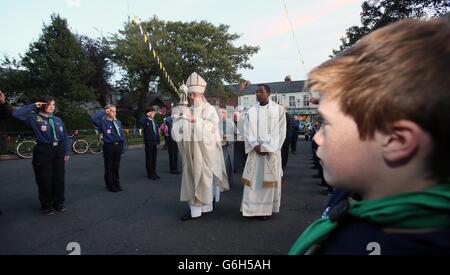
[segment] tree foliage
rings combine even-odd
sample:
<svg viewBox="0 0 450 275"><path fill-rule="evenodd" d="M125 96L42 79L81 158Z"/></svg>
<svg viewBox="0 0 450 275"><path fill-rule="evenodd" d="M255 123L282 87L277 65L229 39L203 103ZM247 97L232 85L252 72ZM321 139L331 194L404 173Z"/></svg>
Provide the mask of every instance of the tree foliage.
<svg viewBox="0 0 450 275"><path fill-rule="evenodd" d="M94 89L96 97L96 101L103 107L111 103L110 97L113 93L113 88L111 84L111 78L113 75L113 64L111 58L112 54L109 42L106 38L103 37L95 39L84 36L80 36L80 40L84 51L94 67L94 71L87 84L90 88Z"/></svg>
<svg viewBox="0 0 450 275"><path fill-rule="evenodd" d="M361 20L362 26L353 26L347 29L345 37L341 38L341 44L338 50L333 50L333 56L348 48L357 42L361 38L372 31L376 30L396 21L408 18L433 18L441 16L450 11L450 2L447 0L374 0L370 1L364 1L362 5Z"/></svg>
<svg viewBox="0 0 450 275"><path fill-rule="evenodd" d="M23 88L25 92L24 96L30 101L36 100L40 95L49 95L55 97L58 101L60 105L68 105L77 102L90 102L96 99L93 89L88 85L94 72L94 67L86 54L83 50L79 39L72 33L68 27L67 21L58 15L52 15L50 24L43 27L41 35L37 41L31 44L28 50L21 61L21 68L25 71L26 83Z"/></svg>
<svg viewBox="0 0 450 275"><path fill-rule="evenodd" d="M249 59L252 55L258 52L259 48L245 45L237 47L233 44L241 37L237 34L229 34L229 26L225 25L216 26L205 21L197 22L166 22L154 17L148 21L142 22L143 30L147 33L152 46L177 86L181 84L194 71L203 76L208 83L211 90L223 91L223 83L237 83L242 81L242 76L238 73L238 69L252 69ZM129 91L139 94L138 113L143 111L146 96L153 86L153 91L157 90L174 94L163 77L157 62L150 53L148 44L145 44L138 25L131 23L126 23L123 30L111 38L114 60L126 73L123 84L129 87Z"/></svg>

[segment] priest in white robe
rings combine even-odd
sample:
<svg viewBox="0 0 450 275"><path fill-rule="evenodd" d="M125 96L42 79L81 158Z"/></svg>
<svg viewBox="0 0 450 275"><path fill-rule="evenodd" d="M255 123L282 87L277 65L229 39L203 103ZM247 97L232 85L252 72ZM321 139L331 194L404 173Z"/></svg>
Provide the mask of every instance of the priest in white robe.
<svg viewBox="0 0 450 275"><path fill-rule="evenodd" d="M184 221L200 217L204 213L212 212L214 206L213 202L218 202L220 198L220 193L229 189L229 185L222 151L221 138L219 131L219 118L216 109L207 102L204 96L207 83L197 73L193 73L187 81L188 90L192 105L190 108L186 107L181 107L175 110L173 115L174 121L174 125L172 130L173 138L177 141L182 159L182 179L180 200L189 204L189 212L181 218Z"/></svg>
<svg viewBox="0 0 450 275"><path fill-rule="evenodd" d="M281 149L286 136L286 118L284 108L280 105L269 100L270 94L270 87L266 85L259 85L256 92L257 99L259 103L248 110L245 120L245 145L248 156L241 182L245 185L241 207L242 216L249 217L259 217L263 220L269 219L273 213L278 213L280 210L281 194L281 185L283 173L282 166Z"/></svg>

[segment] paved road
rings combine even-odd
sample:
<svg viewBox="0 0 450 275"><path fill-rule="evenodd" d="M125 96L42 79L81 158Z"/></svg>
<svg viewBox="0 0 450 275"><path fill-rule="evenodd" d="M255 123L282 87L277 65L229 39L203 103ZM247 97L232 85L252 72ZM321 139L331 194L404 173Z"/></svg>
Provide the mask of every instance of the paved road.
<svg viewBox="0 0 450 275"><path fill-rule="evenodd" d="M0 209L4 212L0 217L0 254L52 254L61 255L68 254L66 247L69 242L79 242L82 254L171 255L284 255L307 225L319 216L327 198L318 193L321 189L315 185L316 180L311 177L316 171L310 169L310 142L299 141L299 151L297 155L291 155L283 185L281 212L268 221L243 218L239 212L242 193L242 188L237 177L229 192L224 193L214 212L194 221L183 222L178 219L187 211L187 206L179 201L179 195L181 176L168 174L168 162L167 151L159 151L157 170L163 180L150 182L146 177L143 150L128 150L122 161L121 175L124 192L118 193L106 192L103 180L103 160L101 156L74 156L66 166L66 182L67 212L48 217L41 215L37 195L37 190L30 160L0 161Z"/></svg>

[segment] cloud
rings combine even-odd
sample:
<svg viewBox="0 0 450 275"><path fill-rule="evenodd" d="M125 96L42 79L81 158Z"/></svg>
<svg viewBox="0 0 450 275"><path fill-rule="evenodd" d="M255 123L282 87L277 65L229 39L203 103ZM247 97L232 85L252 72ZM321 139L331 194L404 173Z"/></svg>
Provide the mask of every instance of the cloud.
<svg viewBox="0 0 450 275"><path fill-rule="evenodd" d="M66 0L66 4L70 7L80 7L81 5L81 0Z"/></svg>
<svg viewBox="0 0 450 275"><path fill-rule="evenodd" d="M347 5L351 4L355 2L360 2L360 0L329 0L325 6L320 9L322 10L312 12L308 15L295 18L290 12L290 17L294 30L304 27L305 25L320 21L325 17L331 14L337 10ZM271 39L278 36L291 32L291 27L285 15L281 16L281 15L271 19L265 28L260 28L267 30L263 33L252 39L253 41L257 42L257 44Z"/></svg>

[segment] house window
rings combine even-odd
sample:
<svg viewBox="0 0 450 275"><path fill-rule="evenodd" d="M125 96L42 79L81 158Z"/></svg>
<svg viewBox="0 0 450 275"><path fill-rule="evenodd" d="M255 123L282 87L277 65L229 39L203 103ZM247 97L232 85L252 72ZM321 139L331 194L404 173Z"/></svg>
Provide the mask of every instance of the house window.
<svg viewBox="0 0 450 275"><path fill-rule="evenodd" d="M248 97L244 97L243 103L243 107L246 108L249 106L249 98Z"/></svg>
<svg viewBox="0 0 450 275"><path fill-rule="evenodd" d="M303 106L305 107L309 107L310 106L309 97L308 95L304 95L303 99L304 98Z"/></svg>
<svg viewBox="0 0 450 275"><path fill-rule="evenodd" d="M276 96L272 96L272 100L273 102L277 102L277 100Z"/></svg>
<svg viewBox="0 0 450 275"><path fill-rule="evenodd" d="M295 96L290 96L289 99L289 105L290 107L294 107L294 108L296 107L296 103Z"/></svg>

